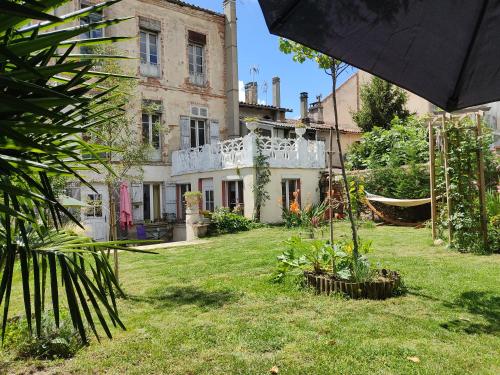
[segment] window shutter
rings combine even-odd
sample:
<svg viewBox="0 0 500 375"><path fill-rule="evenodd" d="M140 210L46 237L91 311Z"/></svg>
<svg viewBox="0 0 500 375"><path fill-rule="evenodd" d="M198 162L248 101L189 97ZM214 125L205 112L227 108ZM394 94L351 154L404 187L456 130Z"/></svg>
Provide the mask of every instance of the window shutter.
<svg viewBox="0 0 500 375"><path fill-rule="evenodd" d="M193 31L189 30L188 33L188 39L190 43L194 43L200 45L205 45L206 43L206 35Z"/></svg>
<svg viewBox="0 0 500 375"><path fill-rule="evenodd" d="M181 116L180 119L180 127L181 145L181 149L189 149L191 145L190 138L190 118L187 116Z"/></svg>
<svg viewBox="0 0 500 375"><path fill-rule="evenodd" d="M177 188L176 184L172 183L165 183L165 205L164 209L168 220L175 221L177 212Z"/></svg>
<svg viewBox="0 0 500 375"><path fill-rule="evenodd" d="M210 143L213 144L217 143L220 139L220 130L219 121L217 120L211 120L210 123Z"/></svg>
<svg viewBox="0 0 500 375"><path fill-rule="evenodd" d="M132 183L131 185L132 195L131 193L132 207L132 217L134 223L141 222L144 220L143 211L143 183Z"/></svg>

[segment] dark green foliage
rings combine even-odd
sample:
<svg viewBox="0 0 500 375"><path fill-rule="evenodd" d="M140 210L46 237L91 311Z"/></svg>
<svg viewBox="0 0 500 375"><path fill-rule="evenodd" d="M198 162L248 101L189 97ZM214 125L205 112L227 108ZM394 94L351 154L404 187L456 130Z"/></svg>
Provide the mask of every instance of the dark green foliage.
<svg viewBox="0 0 500 375"><path fill-rule="evenodd" d="M266 201L270 199L270 196L266 189L267 185L270 181L271 174L269 161L267 156L263 154L262 150L263 148L262 141L258 135L256 141L257 154L254 161L256 174L255 179L255 183L253 187L253 191L255 198L255 211L254 220L260 223L261 217L261 210L264 205Z"/></svg>
<svg viewBox="0 0 500 375"><path fill-rule="evenodd" d="M360 243L360 250L362 254L356 258L353 254L353 245L352 241L340 240L331 245L327 241L321 240L304 240L297 236L293 236L284 243L286 249L278 258L278 265L272 277L273 282L282 282L287 275L296 276L301 276L304 271L312 271L317 274L329 273L333 275L338 279L347 280L354 282L363 282L372 280L375 275L375 273L365 255L373 250L371 241Z"/></svg>
<svg viewBox="0 0 500 375"><path fill-rule="evenodd" d="M428 137L424 120L411 115L405 122L398 118L394 118L390 129L375 128L370 132L364 134L360 143L353 146L347 156L348 164L351 169L369 169L363 177L366 191L371 193L399 199L413 199L429 197L429 174L427 165L428 159Z"/></svg>
<svg viewBox="0 0 500 375"><path fill-rule="evenodd" d="M78 332L73 326L71 320L65 313L57 326L53 313L46 312L42 315L41 324L41 330L40 335L36 336L30 335L26 318L19 318L13 319L6 333L5 345L7 348L15 350L19 358L53 359L58 358L71 358L85 345Z"/></svg>
<svg viewBox="0 0 500 375"><path fill-rule="evenodd" d="M490 215L490 233L488 250L484 245L481 232L480 219L479 193L477 183L478 169L477 150L481 147L484 157L486 181L486 187L495 187L498 183L498 164L493 153L490 149L492 142L492 133L486 126L482 124L482 137L478 139L476 135L476 122L469 118L465 118L459 121L447 121L445 127L449 145L448 162L448 170L450 181L450 197L452 204L451 216L452 238L451 246L459 251L483 253L487 251L498 251L498 232L491 223ZM438 157L437 172L437 195L444 196L446 191L444 166L442 157ZM448 225L448 217L446 205L442 204L440 208L440 225L443 235ZM490 197L487 201L488 215L492 214L496 211L497 201L494 193L490 193Z"/></svg>
<svg viewBox="0 0 500 375"><path fill-rule="evenodd" d="M372 169L382 167L398 167L403 165L425 163L428 161L428 134L424 119L412 116L405 120L397 117L392 119L390 129L384 129L376 126L372 131L364 134L360 142L352 146L347 155L347 164L349 168L353 170Z"/></svg>
<svg viewBox="0 0 500 375"><path fill-rule="evenodd" d="M68 231L58 231L65 216L77 222L59 202L51 183L56 179L66 177L86 183L79 173L84 170L98 171L96 163L100 162L99 154L102 150L85 142L82 137L89 129L111 119L115 112L121 112L122 103L115 106L104 106L114 91L100 85L110 74L92 71L93 61L71 53L80 46L124 39L119 37L85 40L76 38L90 29L101 28L118 23L122 19L112 19L87 25L73 27L70 23L117 2L115 0L86 8L60 18L48 14L67 0L43 0L34 2L3 1L0 19L0 160L0 302L2 306L2 333L7 328L13 278L17 272L21 276L23 301L28 330L41 339L43 330L42 317L46 300L51 300L56 326L60 326L60 309L67 304L73 326L83 342L88 341L84 321L98 338L97 327L101 327L107 336L111 338L110 324L124 328L118 316L114 290L122 293L102 249L109 248L128 250L123 243L94 243L89 239ZM32 22L47 19L47 23Z"/></svg>
<svg viewBox="0 0 500 375"><path fill-rule="evenodd" d="M252 221L245 217L239 214L231 212L228 208L219 208L211 215L212 223L211 224L217 233L234 233L242 231L247 231L251 229L253 225Z"/></svg>
<svg viewBox="0 0 500 375"><path fill-rule="evenodd" d="M424 165L411 165L406 167L392 168L387 167L370 170L364 178L365 190L373 194L376 194L391 198L402 199L411 199L428 198L430 194L428 167Z"/></svg>
<svg viewBox="0 0 500 375"><path fill-rule="evenodd" d="M393 118L398 117L403 121L410 116L410 112L405 107L408 98L406 93L398 87L375 76L369 83L362 85L360 90L361 106L360 110L352 114L354 122L364 131L367 132L371 131L374 127L379 127L387 129L391 127Z"/></svg>

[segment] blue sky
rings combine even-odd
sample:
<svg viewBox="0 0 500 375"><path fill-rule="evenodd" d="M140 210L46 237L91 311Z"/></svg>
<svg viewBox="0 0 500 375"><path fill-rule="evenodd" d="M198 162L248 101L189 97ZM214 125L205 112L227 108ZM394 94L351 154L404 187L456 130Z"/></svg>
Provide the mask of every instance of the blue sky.
<svg viewBox="0 0 500 375"><path fill-rule="evenodd" d="M278 38L269 33L257 0L237 0L238 29L239 79L243 82L248 82L252 80L251 68L256 65L259 69L259 74L254 77L259 86L259 102L266 103L266 95L263 89L265 81L267 85L267 104L272 104L272 77L277 76L281 77L281 105L294 111L287 116L295 119L300 115L299 102L299 94L304 91L309 93L309 102L315 101L315 97L321 93L324 97L331 92L331 79L312 62L306 62L302 64L292 61L291 55L285 55L278 50ZM189 3L220 12L222 12L222 0L185 0ZM350 74L340 78L339 85L343 82Z"/></svg>

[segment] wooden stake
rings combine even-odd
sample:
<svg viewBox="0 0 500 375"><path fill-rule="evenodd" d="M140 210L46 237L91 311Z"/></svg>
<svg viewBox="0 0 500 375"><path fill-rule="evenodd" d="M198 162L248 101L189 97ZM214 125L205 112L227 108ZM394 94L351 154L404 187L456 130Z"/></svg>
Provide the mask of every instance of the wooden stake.
<svg viewBox="0 0 500 375"><path fill-rule="evenodd" d="M432 233L432 237L433 241L437 239L437 230L436 226L437 216L436 188L435 167L435 141L433 124L431 119L429 122L429 157L430 179L431 208Z"/></svg>
<svg viewBox="0 0 500 375"><path fill-rule="evenodd" d="M484 171L485 167L484 164L484 160L481 142L482 131L481 126L481 115L477 113L476 117L477 123L477 140L478 144L477 151L478 178L479 197L480 213L481 232L485 251L489 251L488 240L487 216L486 207L486 199L485 176Z"/></svg>
<svg viewBox="0 0 500 375"><path fill-rule="evenodd" d="M452 208L452 203L450 195L450 178L448 169L449 165L448 160L449 149L448 138L446 129L445 124L445 116L443 113L442 118L443 141L444 145L444 170L445 174L446 194L447 207L448 227L448 241L450 245L452 241L452 226L451 222Z"/></svg>

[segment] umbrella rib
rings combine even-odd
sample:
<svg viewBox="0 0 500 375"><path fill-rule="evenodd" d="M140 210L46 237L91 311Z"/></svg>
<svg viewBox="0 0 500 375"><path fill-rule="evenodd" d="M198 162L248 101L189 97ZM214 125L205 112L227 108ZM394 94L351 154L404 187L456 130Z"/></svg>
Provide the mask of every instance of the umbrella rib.
<svg viewBox="0 0 500 375"><path fill-rule="evenodd" d="M466 55L461 66L459 73L453 92L448 101L447 105L448 109L449 107L456 108L458 104L458 96L462 83L462 76L470 58L472 48L476 41L482 22L484 18L489 0L483 0L481 12L475 26L473 34L468 46L467 50Z"/></svg>
<svg viewBox="0 0 500 375"><path fill-rule="evenodd" d="M295 0L293 3L288 6L285 10L270 26L270 30L275 30L276 27L281 24L294 12L296 8L299 4L301 0Z"/></svg>

